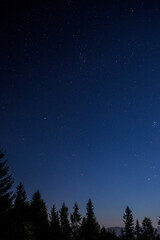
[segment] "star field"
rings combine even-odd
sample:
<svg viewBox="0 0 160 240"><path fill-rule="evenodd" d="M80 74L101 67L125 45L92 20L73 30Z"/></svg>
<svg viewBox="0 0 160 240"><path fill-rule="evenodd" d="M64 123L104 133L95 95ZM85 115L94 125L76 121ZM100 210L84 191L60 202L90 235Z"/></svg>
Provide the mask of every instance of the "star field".
<svg viewBox="0 0 160 240"><path fill-rule="evenodd" d="M159 159L160 153L160 97L159 93L160 85L160 6L158 1L79 1L61 1L53 1L26 3L20 5L8 1L2 2L4 6L1 10L1 29L0 50L1 54L0 67L1 73L0 104L0 127L1 145L6 151L10 167L15 179L15 188L19 181L23 182L29 198L31 198L33 192L39 189L49 208L54 204L59 208L64 200L71 211L74 201L78 202L82 213L84 213L87 200L91 198L95 206L95 212L99 222L107 226L123 226L122 217L125 207L129 205L135 217L141 220L146 216L151 217L155 226L159 215L160 207L160 163Z"/></svg>

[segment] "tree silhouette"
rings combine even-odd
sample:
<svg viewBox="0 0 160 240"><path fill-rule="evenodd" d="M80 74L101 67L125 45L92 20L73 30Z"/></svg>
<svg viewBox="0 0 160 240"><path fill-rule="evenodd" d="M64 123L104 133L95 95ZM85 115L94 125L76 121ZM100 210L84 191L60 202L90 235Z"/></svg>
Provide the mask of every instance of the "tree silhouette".
<svg viewBox="0 0 160 240"><path fill-rule="evenodd" d="M72 233L72 239L74 240L78 239L80 225L81 219L81 215L79 213L79 208L77 203L75 203L73 208L74 210L70 217L71 221Z"/></svg>
<svg viewBox="0 0 160 240"><path fill-rule="evenodd" d="M145 217L142 223L142 239L147 240L153 240L157 239L157 231L155 230L154 229L152 225L152 222L150 218Z"/></svg>
<svg viewBox="0 0 160 240"><path fill-rule="evenodd" d="M123 216L123 220L125 224L124 231L124 237L126 240L130 240L134 239L134 226L132 212L127 205L125 212Z"/></svg>
<svg viewBox="0 0 160 240"><path fill-rule="evenodd" d="M36 191L33 196L32 198L31 205L31 216L33 224L34 230L34 234L35 240L45 240L49 238L49 225L47 212L46 205L42 198L41 199L41 195L39 191Z"/></svg>
<svg viewBox="0 0 160 240"><path fill-rule="evenodd" d="M100 231L100 233L99 240L117 240L117 235L116 237L115 231L112 230L112 231L105 230L107 229L103 226Z"/></svg>
<svg viewBox="0 0 160 240"><path fill-rule="evenodd" d="M79 239L85 240L83 239L85 239L86 227L86 217L83 217L81 225L79 231Z"/></svg>
<svg viewBox="0 0 160 240"><path fill-rule="evenodd" d="M141 235L142 231L141 227L140 227L138 219L136 221L135 232L135 236L137 240L140 240L141 239Z"/></svg>
<svg viewBox="0 0 160 240"><path fill-rule="evenodd" d="M100 231L100 233L99 240L106 240L107 238L107 231L105 227L103 226Z"/></svg>
<svg viewBox="0 0 160 240"><path fill-rule="evenodd" d="M85 224L85 238L86 240L91 239L89 240L94 240L98 239L99 234L100 230L99 224L97 223L96 218L94 212L94 207L92 203L91 199L89 199L87 204L86 207L87 212L86 214L87 216Z"/></svg>
<svg viewBox="0 0 160 240"><path fill-rule="evenodd" d="M17 187L17 190L15 199L14 206L16 208L20 208L24 206L25 204L26 206L26 201L27 197L26 192L22 183L21 181Z"/></svg>
<svg viewBox="0 0 160 240"><path fill-rule="evenodd" d="M22 183L21 181L17 187L17 190L15 195L15 199L13 213L13 218L14 216L13 223L14 223L13 228L13 234L12 239L18 240L22 240L31 239L33 236L33 226L30 221L30 214L29 216L30 211L30 207L28 202L26 192Z"/></svg>
<svg viewBox="0 0 160 240"><path fill-rule="evenodd" d="M5 156L4 152L0 149L0 224L1 228L0 235L0 239L5 239L9 238L9 233L8 229L10 228L10 215L9 217L11 207L12 205L13 196L11 188L13 183L13 179L11 174L9 174L9 167L7 166L8 162L6 159L4 161L4 156Z"/></svg>
<svg viewBox="0 0 160 240"><path fill-rule="evenodd" d="M121 232L119 236L119 239L122 240L126 239L125 238L124 233L124 229L122 227Z"/></svg>
<svg viewBox="0 0 160 240"><path fill-rule="evenodd" d="M50 219L50 239L52 240L52 239L56 240L60 240L61 236L61 233L60 224L58 212L57 212L54 204L52 207Z"/></svg>
<svg viewBox="0 0 160 240"><path fill-rule="evenodd" d="M68 218L68 207L64 204L66 203L63 203L60 211L60 216L61 230L61 234L62 240L69 240L71 237L71 230Z"/></svg>

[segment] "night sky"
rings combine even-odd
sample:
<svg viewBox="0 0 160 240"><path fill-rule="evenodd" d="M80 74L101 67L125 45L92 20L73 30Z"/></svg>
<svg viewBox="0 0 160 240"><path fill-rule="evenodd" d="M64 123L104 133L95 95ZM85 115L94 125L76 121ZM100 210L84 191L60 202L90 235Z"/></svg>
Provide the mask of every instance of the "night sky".
<svg viewBox="0 0 160 240"><path fill-rule="evenodd" d="M140 222L145 216L152 218L155 227L160 213L160 52L160 1L123 1L118 0L106 1L61 0L57 1L23 1L19 4L14 1L2 1L2 6L0 12L0 145L5 149L11 171L15 178L14 188L22 180L29 199L38 188L47 204L49 211L53 203L59 210L64 200L71 213L75 201L79 203L80 211L84 216L87 201L90 197L94 204L97 220L106 226L123 226L123 214L127 205L132 209L134 219L139 218Z"/></svg>

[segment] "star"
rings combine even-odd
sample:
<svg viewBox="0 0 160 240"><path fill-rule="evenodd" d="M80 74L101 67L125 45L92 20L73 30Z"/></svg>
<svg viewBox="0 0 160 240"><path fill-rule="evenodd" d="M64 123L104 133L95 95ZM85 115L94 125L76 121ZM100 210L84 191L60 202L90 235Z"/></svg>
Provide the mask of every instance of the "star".
<svg viewBox="0 0 160 240"><path fill-rule="evenodd" d="M154 128L158 127L157 126L157 122L155 121L153 121L152 126Z"/></svg>

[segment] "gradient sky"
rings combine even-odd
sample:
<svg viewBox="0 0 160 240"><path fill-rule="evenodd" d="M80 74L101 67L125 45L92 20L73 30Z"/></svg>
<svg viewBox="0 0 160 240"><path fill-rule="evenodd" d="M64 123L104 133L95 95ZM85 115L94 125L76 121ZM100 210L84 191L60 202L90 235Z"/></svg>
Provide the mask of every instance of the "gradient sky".
<svg viewBox="0 0 160 240"><path fill-rule="evenodd" d="M95 211L98 221L106 226L124 226L122 217L127 204L132 209L134 219L139 218L140 222L145 216L152 218L155 227L160 213L160 69L160 1L122 1L118 0L106 1L61 0L57 1L22 1L21 6L14 1L4 1L1 9L0 48L0 141L9 161L10 169L13 173L15 181L14 188L22 180L29 199L38 188L49 209L54 202L58 210L64 200L71 213L75 200L79 203L80 211L84 216L86 203L90 197L95 205Z"/></svg>

